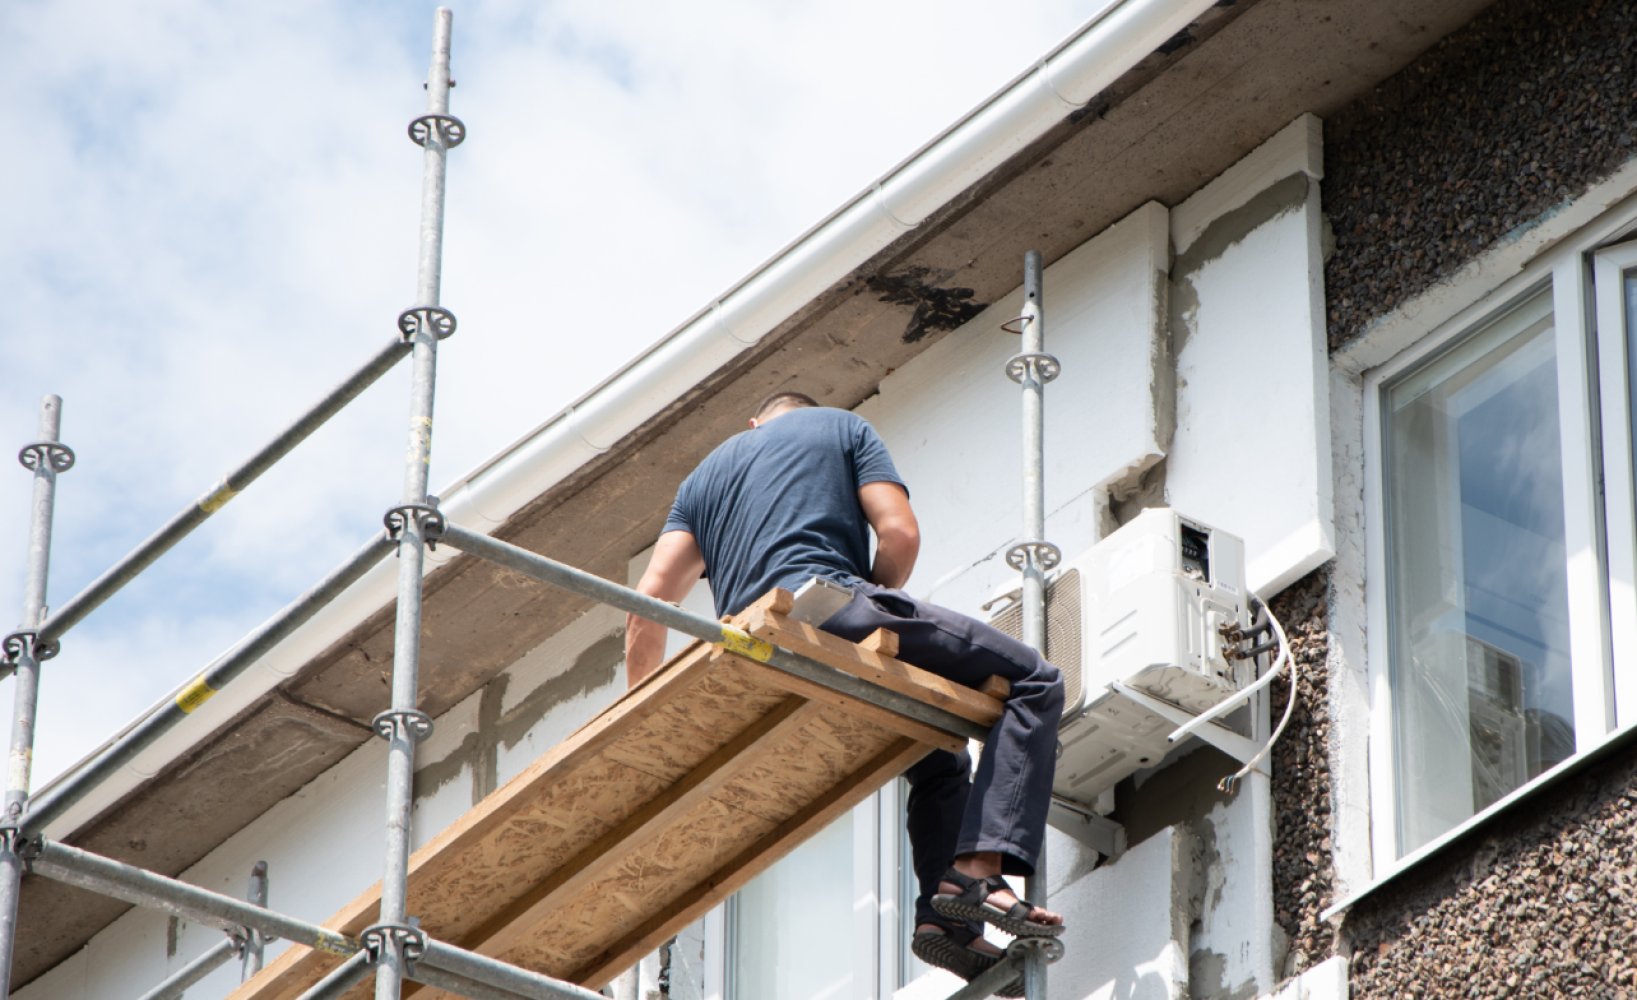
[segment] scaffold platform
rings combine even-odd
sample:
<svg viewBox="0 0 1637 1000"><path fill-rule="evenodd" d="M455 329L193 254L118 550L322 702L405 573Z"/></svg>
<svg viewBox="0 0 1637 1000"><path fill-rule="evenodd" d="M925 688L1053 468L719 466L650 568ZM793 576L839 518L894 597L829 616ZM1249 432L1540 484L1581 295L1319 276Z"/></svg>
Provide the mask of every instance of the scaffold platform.
<svg viewBox="0 0 1637 1000"><path fill-rule="evenodd" d="M721 646L696 641L414 853L409 863L408 910L431 937L553 977L597 989L934 749L964 747L966 737L808 681ZM896 636L880 631L856 645L788 617L793 597L775 590L729 622L750 635L986 728L999 717L1007 688L997 677L980 692L895 660ZM343 957L296 945L232 995L233 1000L281 1000L298 997L341 963ZM353 938L379 919L379 883L334 915L324 926ZM365 981L345 995L367 997L372 986ZM451 996L422 986L417 997Z"/></svg>

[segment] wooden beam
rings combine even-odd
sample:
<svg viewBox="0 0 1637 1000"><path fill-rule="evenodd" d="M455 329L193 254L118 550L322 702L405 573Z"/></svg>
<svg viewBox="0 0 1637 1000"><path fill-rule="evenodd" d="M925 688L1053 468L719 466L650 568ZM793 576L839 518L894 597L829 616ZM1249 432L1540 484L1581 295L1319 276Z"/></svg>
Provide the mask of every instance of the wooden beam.
<svg viewBox="0 0 1637 1000"><path fill-rule="evenodd" d="M1000 716L1003 707L997 700L978 691L919 668L879 654L807 624L754 608L736 619L752 635L868 680L880 686L931 704L986 727L991 726Z"/></svg>

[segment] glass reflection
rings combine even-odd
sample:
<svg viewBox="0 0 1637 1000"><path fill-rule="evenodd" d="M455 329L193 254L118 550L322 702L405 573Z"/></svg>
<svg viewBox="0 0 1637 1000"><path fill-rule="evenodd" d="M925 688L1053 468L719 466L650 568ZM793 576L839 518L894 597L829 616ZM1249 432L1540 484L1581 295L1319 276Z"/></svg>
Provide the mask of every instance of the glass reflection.
<svg viewBox="0 0 1637 1000"><path fill-rule="evenodd" d="M1549 291L1541 293L1386 390L1389 575L1400 851L1405 854L1481 810L1574 752L1568 630L1565 534L1555 353Z"/></svg>

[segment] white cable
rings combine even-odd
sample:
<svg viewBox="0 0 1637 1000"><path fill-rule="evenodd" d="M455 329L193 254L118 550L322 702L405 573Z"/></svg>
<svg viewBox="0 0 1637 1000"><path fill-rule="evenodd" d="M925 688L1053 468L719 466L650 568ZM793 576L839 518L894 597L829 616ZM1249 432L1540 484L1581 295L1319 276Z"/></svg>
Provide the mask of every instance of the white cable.
<svg viewBox="0 0 1637 1000"><path fill-rule="evenodd" d="M1279 645L1278 656L1269 668L1270 674L1288 663L1290 691L1286 708L1280 721L1264 746L1238 771L1220 781L1217 788L1225 793L1233 794L1238 782L1254 769L1270 752L1285 730L1292 717L1299 690L1299 674L1296 662L1291 652L1285 631L1269 605L1258 596L1257 600L1262 604Z"/></svg>

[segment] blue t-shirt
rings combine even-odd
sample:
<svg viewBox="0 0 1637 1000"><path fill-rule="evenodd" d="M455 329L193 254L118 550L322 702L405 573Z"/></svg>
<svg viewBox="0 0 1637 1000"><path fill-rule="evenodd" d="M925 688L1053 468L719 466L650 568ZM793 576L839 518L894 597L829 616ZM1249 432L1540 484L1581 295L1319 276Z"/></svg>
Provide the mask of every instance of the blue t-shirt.
<svg viewBox="0 0 1637 1000"><path fill-rule="evenodd" d="M868 578L870 529L858 499L859 486L882 481L903 484L883 443L869 423L851 412L823 406L793 409L760 426L737 434L717 447L682 483L663 531L686 530L694 536L703 556L719 616L739 611L777 585L793 589L815 575L848 584Z"/></svg>

